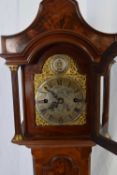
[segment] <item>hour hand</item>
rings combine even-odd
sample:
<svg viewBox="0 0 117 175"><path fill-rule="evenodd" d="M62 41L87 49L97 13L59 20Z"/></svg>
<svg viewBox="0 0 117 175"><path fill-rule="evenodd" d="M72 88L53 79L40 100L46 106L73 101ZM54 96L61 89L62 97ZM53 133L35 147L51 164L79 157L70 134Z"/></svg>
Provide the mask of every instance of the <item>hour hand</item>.
<svg viewBox="0 0 117 175"><path fill-rule="evenodd" d="M52 102L50 106L49 105L49 109L53 110L53 109L58 107L58 103L56 102Z"/></svg>
<svg viewBox="0 0 117 175"><path fill-rule="evenodd" d="M70 109L68 105L66 104L64 104L64 108L68 111L70 111Z"/></svg>
<svg viewBox="0 0 117 175"><path fill-rule="evenodd" d="M49 87L44 87L44 89L52 94L54 98L58 99L58 97L56 93L49 89L47 88Z"/></svg>

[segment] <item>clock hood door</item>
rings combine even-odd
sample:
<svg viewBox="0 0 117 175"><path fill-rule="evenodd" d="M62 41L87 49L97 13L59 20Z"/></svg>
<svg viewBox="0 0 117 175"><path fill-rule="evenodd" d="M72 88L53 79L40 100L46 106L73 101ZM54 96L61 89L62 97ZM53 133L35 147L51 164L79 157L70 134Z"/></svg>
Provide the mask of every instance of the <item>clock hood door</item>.
<svg viewBox="0 0 117 175"><path fill-rule="evenodd" d="M107 138L107 137L100 134L98 135L93 135L93 141L97 142L95 143L102 147L113 153L117 155L117 142L112 140L110 139L112 138Z"/></svg>
<svg viewBox="0 0 117 175"><path fill-rule="evenodd" d="M115 64L111 67L112 66L108 66L106 73L102 74L101 73L99 74L95 71L93 71L92 75L92 79L91 83L92 87L92 97L90 98L92 110L91 109L92 123L92 137L94 142L104 148L115 154L117 154L117 131L116 127L117 119L116 115L117 113L116 101L117 97L116 93L117 91L116 75L116 69L115 69L117 65Z"/></svg>

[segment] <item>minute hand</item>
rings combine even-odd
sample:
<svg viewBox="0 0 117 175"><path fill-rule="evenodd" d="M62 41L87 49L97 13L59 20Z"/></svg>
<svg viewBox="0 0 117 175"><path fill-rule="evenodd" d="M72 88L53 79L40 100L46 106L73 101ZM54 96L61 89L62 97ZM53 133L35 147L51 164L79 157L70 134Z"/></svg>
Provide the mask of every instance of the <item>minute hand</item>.
<svg viewBox="0 0 117 175"><path fill-rule="evenodd" d="M58 97L56 93L46 87L45 86L46 91L50 92L53 96L54 98L58 99Z"/></svg>

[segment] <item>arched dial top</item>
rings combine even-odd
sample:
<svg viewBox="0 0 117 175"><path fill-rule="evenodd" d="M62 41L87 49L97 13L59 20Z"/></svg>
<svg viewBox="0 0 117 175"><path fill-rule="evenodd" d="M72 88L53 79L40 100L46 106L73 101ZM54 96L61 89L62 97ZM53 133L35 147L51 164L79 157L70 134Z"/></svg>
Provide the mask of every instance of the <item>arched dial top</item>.
<svg viewBox="0 0 117 175"><path fill-rule="evenodd" d="M81 88L78 83L77 83L71 78L62 77L58 77L56 78L50 79L46 81L39 87L37 92L36 95L36 108L41 117L49 123L58 125L67 124L76 120L80 116L81 112L83 112L85 108L85 97L83 92Z"/></svg>

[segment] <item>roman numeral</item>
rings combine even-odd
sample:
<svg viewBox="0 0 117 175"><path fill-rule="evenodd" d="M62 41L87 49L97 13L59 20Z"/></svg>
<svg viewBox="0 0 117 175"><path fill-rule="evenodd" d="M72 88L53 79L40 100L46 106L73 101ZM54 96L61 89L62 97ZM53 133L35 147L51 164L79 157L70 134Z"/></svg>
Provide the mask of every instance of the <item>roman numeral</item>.
<svg viewBox="0 0 117 175"><path fill-rule="evenodd" d="M83 101L83 99L78 98L74 98L74 102L77 103L79 103Z"/></svg>
<svg viewBox="0 0 117 175"><path fill-rule="evenodd" d="M39 111L43 114L41 115L45 115L47 111L47 109L41 109L41 111Z"/></svg>
<svg viewBox="0 0 117 175"><path fill-rule="evenodd" d="M57 83L58 85L62 85L62 79L57 79Z"/></svg>
<svg viewBox="0 0 117 175"><path fill-rule="evenodd" d="M51 88L53 87L52 81L50 82L48 82L47 85L50 89Z"/></svg>
<svg viewBox="0 0 117 175"><path fill-rule="evenodd" d="M80 113L80 109L76 108L73 110L79 114Z"/></svg>
<svg viewBox="0 0 117 175"><path fill-rule="evenodd" d="M75 117L71 115L67 116L71 119L73 119Z"/></svg>
<svg viewBox="0 0 117 175"><path fill-rule="evenodd" d="M59 123L62 124L64 123L62 122L64 122L62 117L61 116L58 120Z"/></svg>
<svg viewBox="0 0 117 175"><path fill-rule="evenodd" d="M68 85L66 86L71 87L72 83L71 85L71 81L68 81Z"/></svg>
<svg viewBox="0 0 117 175"><path fill-rule="evenodd" d="M50 122L51 120L52 122L54 118L51 114L49 117Z"/></svg>

